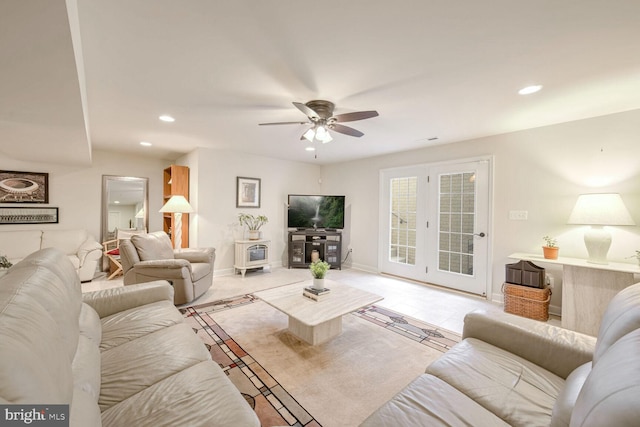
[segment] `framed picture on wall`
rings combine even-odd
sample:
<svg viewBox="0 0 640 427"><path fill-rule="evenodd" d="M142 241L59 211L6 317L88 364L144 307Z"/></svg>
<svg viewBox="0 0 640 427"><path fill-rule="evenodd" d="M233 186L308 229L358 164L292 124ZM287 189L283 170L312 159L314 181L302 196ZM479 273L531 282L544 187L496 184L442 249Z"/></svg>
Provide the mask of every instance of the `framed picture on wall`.
<svg viewBox="0 0 640 427"><path fill-rule="evenodd" d="M25 172L0 170L0 203L49 203L48 184L48 173Z"/></svg>
<svg viewBox="0 0 640 427"><path fill-rule="evenodd" d="M58 211L58 207L33 207L29 208L17 207L0 207L0 224L34 224L57 223L59 222Z"/></svg>
<svg viewBox="0 0 640 427"><path fill-rule="evenodd" d="M259 208L261 199L261 179L257 178L237 177L236 207L251 208Z"/></svg>

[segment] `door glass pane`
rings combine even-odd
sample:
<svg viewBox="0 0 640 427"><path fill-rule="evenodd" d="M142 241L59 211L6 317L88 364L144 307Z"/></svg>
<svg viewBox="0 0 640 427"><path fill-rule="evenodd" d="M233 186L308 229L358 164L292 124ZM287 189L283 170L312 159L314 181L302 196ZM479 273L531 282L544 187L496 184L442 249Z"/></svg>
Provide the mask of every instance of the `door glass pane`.
<svg viewBox="0 0 640 427"><path fill-rule="evenodd" d="M466 275L473 275L473 238L475 219L475 173L471 172L461 173L443 174L439 176L439 186L438 205L439 215L438 264L439 270Z"/></svg>
<svg viewBox="0 0 640 427"><path fill-rule="evenodd" d="M391 262L414 265L416 261L415 257L417 226L416 220L417 208L417 177L403 177L401 178L392 178L390 185L390 218L389 261Z"/></svg>

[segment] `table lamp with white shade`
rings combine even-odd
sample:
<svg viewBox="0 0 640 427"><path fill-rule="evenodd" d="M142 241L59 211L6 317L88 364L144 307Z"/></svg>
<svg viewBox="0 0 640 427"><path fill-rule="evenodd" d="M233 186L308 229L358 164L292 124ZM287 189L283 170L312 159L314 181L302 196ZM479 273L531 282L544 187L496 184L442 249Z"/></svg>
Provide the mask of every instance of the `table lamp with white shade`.
<svg viewBox="0 0 640 427"><path fill-rule="evenodd" d="M610 232L603 227L606 226L626 226L635 224L620 195L616 193L601 193L599 194L583 194L579 196L571 214L569 219L568 224L582 225L589 225L592 227L585 231L584 239L588 254L588 258L587 262L597 264L608 264L607 257L607 253L611 245L612 238Z"/></svg>
<svg viewBox="0 0 640 427"><path fill-rule="evenodd" d="M182 213L191 213L195 211L183 195L173 195L160 210L161 213L171 213L175 215L174 236L174 249L181 249L182 243Z"/></svg>

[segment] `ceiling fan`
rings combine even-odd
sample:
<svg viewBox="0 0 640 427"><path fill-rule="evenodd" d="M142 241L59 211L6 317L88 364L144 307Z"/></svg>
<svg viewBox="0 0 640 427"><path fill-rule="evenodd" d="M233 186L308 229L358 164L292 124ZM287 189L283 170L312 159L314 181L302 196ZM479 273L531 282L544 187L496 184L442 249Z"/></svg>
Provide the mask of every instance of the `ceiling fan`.
<svg viewBox="0 0 640 427"><path fill-rule="evenodd" d="M335 105L331 102L324 100L313 100L306 103L294 102L292 104L308 117L308 121L281 122L269 123L260 123L259 125L307 124L312 126L301 136L301 140L305 139L311 142L315 139L324 143L330 142L333 139L329 133L329 130L355 137L360 137L365 134L351 127L339 123L361 120L375 117L379 115L377 111L363 111L340 114L334 116L333 112Z"/></svg>

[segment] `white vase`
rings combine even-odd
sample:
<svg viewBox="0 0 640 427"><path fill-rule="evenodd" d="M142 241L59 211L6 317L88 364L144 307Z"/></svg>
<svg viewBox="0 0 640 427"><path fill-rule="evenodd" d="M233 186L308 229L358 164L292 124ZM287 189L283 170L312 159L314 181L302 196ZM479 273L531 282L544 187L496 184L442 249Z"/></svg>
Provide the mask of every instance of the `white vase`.
<svg viewBox="0 0 640 427"><path fill-rule="evenodd" d="M325 288L324 283L324 278L321 279L317 278L313 278L313 284L312 286L314 289L321 290Z"/></svg>
<svg viewBox="0 0 640 427"><path fill-rule="evenodd" d="M259 240L260 238L260 234L259 230L248 230L249 240Z"/></svg>

